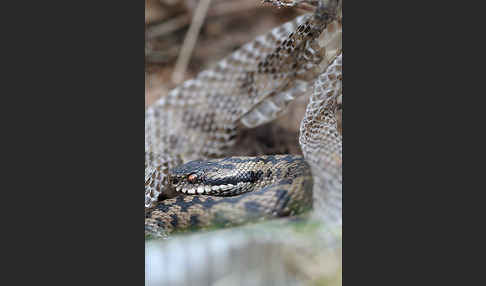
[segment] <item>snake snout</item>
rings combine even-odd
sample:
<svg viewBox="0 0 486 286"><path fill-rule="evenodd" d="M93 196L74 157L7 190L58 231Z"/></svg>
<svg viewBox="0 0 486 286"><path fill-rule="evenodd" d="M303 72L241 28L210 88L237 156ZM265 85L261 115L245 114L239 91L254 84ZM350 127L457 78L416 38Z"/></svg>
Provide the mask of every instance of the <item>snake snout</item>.
<svg viewBox="0 0 486 286"><path fill-rule="evenodd" d="M176 192L191 195L200 195L229 196L238 195L247 192L252 191L257 183L263 178L263 171L255 166L254 162L245 158L241 158L233 162L226 159L209 160L205 161L201 160L192 161L172 169L170 172L171 183Z"/></svg>

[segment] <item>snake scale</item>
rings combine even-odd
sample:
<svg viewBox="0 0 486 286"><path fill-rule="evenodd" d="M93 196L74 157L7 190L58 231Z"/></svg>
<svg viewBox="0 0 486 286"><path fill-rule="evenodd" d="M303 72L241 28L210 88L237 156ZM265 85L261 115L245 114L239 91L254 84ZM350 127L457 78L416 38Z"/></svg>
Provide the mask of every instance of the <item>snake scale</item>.
<svg viewBox="0 0 486 286"><path fill-rule="evenodd" d="M305 3L315 7L315 11L301 16L255 39L221 61L213 68L202 72L193 79L183 83L148 108L145 113L145 237L166 237L175 230L181 230L236 225L272 217L292 216L304 212L312 207L310 218L329 225L341 226L342 160L342 138L337 129L336 111L341 107L342 93L342 50L341 45L342 23L342 1L330 0L302 1L266 1L289 6ZM255 127L271 121L283 113L294 99L305 94L310 89L312 94L301 124L299 141L303 155L274 155L226 157L238 142L242 130ZM293 241L295 249L320 236L297 240L292 232L285 241ZM174 248L166 245L163 252L168 253ZM260 249L261 245L250 248ZM284 232L286 226L279 231Z"/></svg>
<svg viewBox="0 0 486 286"><path fill-rule="evenodd" d="M181 196L159 202L151 212L147 222L149 233L169 232L175 229L194 229L203 227L235 225L268 217L278 217L298 214L312 207L312 180L310 169L301 156L283 156L235 157L204 161L192 161L184 165L174 168L171 172L172 181L180 182L175 189L185 194L209 194L207 195Z"/></svg>

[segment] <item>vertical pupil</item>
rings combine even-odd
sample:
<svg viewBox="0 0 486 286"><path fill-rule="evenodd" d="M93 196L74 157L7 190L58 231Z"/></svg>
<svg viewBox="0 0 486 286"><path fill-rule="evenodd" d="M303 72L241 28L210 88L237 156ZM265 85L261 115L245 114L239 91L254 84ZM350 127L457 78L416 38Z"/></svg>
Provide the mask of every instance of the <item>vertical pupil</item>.
<svg viewBox="0 0 486 286"><path fill-rule="evenodd" d="M191 176L190 174L188 178L189 182L191 182L192 183L196 181L197 176L195 174L191 174Z"/></svg>

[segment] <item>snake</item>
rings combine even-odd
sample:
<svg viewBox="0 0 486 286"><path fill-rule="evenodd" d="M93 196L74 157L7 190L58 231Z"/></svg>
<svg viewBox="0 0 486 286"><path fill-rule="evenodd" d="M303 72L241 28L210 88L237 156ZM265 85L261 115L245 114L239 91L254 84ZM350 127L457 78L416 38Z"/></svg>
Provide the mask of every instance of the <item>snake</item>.
<svg viewBox="0 0 486 286"><path fill-rule="evenodd" d="M170 175L173 186L177 191L188 195L162 201L151 211L147 225L149 233L170 232L174 230L195 229L206 227L226 227L267 218L292 216L304 212L312 208L312 179L310 168L302 156L288 155L270 155L254 157L231 157L220 159L201 161L192 161L171 170Z"/></svg>
<svg viewBox="0 0 486 286"><path fill-rule="evenodd" d="M323 198L321 189L339 189L341 180L341 139L336 127L335 113L337 106L337 98L341 92L341 76L342 51L341 44L342 18L340 7L342 1L296 1L292 4L307 2L316 7L314 13L305 14L257 38L222 60L213 68L200 73L193 79L186 81L153 104L145 111L145 236L149 238L167 237L171 232L233 226L266 219L299 215L313 208L316 215L332 218L339 223L340 215L329 211L329 204L340 204L339 199ZM311 99L304 118L301 123L301 135L299 139L303 155L271 155L226 157L241 138L242 130L256 127L273 120L285 112L289 104L313 86L315 94L324 95L325 99Z"/></svg>
<svg viewBox="0 0 486 286"><path fill-rule="evenodd" d="M328 276L339 272L342 218L342 132L338 127L338 111L342 111L343 54L341 42L342 28L342 0L265 0L277 6L290 7L305 4L313 10L256 38L192 79L185 81L146 109L145 116L145 229L146 285L341 285L340 280ZM310 96L301 122L298 137L301 154L249 154L240 148L247 130L268 124L286 112L292 102Z"/></svg>

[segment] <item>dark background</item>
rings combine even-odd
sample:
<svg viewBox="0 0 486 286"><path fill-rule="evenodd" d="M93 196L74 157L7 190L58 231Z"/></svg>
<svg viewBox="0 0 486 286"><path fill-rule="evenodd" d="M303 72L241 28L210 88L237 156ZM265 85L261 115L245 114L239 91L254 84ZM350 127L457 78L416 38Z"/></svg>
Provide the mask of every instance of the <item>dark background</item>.
<svg viewBox="0 0 486 286"><path fill-rule="evenodd" d="M159 65L147 70L160 54L147 55L145 5L141 1L25 2L2 2L3 21L2 139L3 147L2 199L4 279L22 283L26 281L92 284L141 284L144 278L144 249L141 188L143 135L142 94L146 92L147 78L142 73L156 74L164 70ZM469 233L481 227L481 200L470 196L481 192L481 168L472 168L471 160L480 163L484 143L474 135L482 133L482 103L471 103L465 96L480 98L483 81L472 68L481 66L484 47L472 41L482 36L482 8L456 2L348 1L343 4L344 24L343 45L345 51L343 92L347 93L344 140L344 247L343 251L344 283L370 282L378 285L434 283L441 278L456 284L473 279L470 272L475 269L466 255L480 253L472 246L480 237ZM190 63L188 78L208 63ZM213 62L223 55L223 50L213 54L210 47L207 57ZM161 81L160 85L168 89L174 84ZM222 34L213 31L213 38Z"/></svg>

